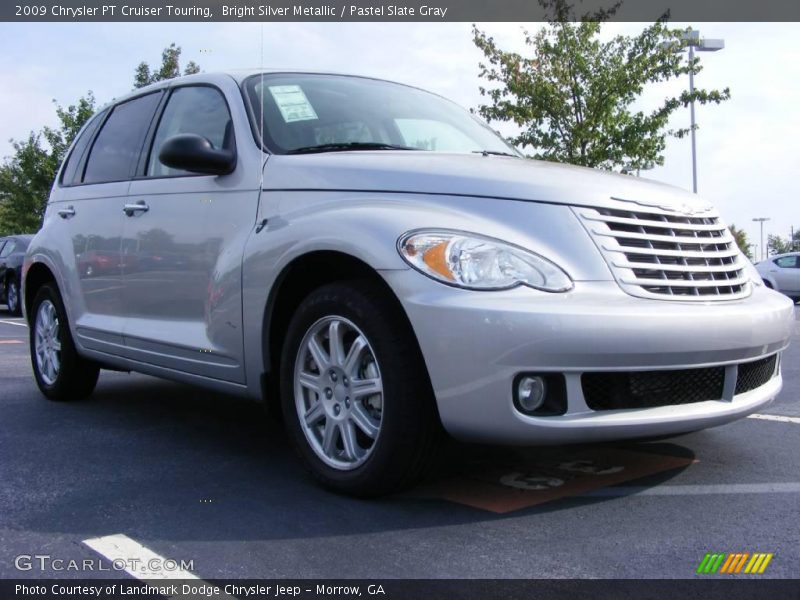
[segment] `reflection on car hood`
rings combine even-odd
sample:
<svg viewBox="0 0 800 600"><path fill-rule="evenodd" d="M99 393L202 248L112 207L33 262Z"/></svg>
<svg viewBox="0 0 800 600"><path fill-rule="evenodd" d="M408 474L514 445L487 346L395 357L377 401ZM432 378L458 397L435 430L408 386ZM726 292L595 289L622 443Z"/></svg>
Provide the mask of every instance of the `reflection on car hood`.
<svg viewBox="0 0 800 600"><path fill-rule="evenodd" d="M588 206L619 205L612 200L628 200L647 206L660 206L676 208L706 208L708 204L686 190L645 179L575 166L518 158L476 154L454 154L418 151L367 151L326 153L303 155L272 155L265 169L264 188L268 190L341 190L463 195Z"/></svg>

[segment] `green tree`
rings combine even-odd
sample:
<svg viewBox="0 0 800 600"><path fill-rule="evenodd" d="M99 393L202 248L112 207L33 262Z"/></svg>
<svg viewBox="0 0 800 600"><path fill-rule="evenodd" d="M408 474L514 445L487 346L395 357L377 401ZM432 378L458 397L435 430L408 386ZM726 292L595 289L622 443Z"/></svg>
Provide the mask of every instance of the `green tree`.
<svg viewBox="0 0 800 600"><path fill-rule="evenodd" d="M54 100L59 125L55 128L45 127L39 132L31 132L25 141L11 140L14 152L0 167L0 235L35 232L40 226L52 184L69 147L78 132L96 109L96 101L91 91L72 105L63 107ZM156 72L151 73L148 64L143 62L137 67L134 84L138 88L153 82L180 76L180 60L181 49L173 43L162 52L162 64ZM185 75L199 72L200 67L191 60L184 70Z"/></svg>
<svg viewBox="0 0 800 600"><path fill-rule="evenodd" d="M136 68L134 76L134 88L137 89L156 82L174 78L181 75L180 64L180 59L182 48L173 43L162 51L162 62L160 67L153 72L147 62L141 62ZM184 69L183 74L188 75L200 72L200 67L193 61L189 61Z"/></svg>
<svg viewBox="0 0 800 600"><path fill-rule="evenodd" d="M753 260L750 244L746 232L742 229L737 228L734 224L730 224L729 229L737 244L737 245L742 252L748 259Z"/></svg>
<svg viewBox="0 0 800 600"><path fill-rule="evenodd" d="M792 235L788 238L789 251L797 251L800 247L800 230L792 226Z"/></svg>
<svg viewBox="0 0 800 600"><path fill-rule="evenodd" d="M767 241L767 253L771 256L791 252L793 246L790 240L784 238L776 234L769 234Z"/></svg>
<svg viewBox="0 0 800 600"><path fill-rule="evenodd" d="M82 126L95 111L95 99L91 91L76 103L67 107L56 104L56 113L60 124L57 128L44 127L40 133L31 132L25 141L11 141L15 152L0 168L0 235L35 232L39 228L44 212L52 183L70 144Z"/></svg>
<svg viewBox="0 0 800 600"><path fill-rule="evenodd" d="M536 33L524 32L529 56L502 50L493 39L473 25L473 40L486 59L479 63L480 76L486 84L479 91L488 101L477 109L485 120L514 123L520 131L509 140L522 148L532 148L534 158L607 169L624 167L641 168L650 163L661 164L667 136L684 137L690 128L668 129L669 118L679 108L688 106L692 100L702 104L723 102L730 97L729 89L684 91L680 95L667 98L646 112L633 107L646 86L700 71L699 57L689 62L688 53L679 51L687 47L686 30L668 28L667 14L635 36L618 35L607 41L600 39L602 24L615 14L623 2L593 13L577 17L568 0L538 0L548 11L550 22Z"/></svg>

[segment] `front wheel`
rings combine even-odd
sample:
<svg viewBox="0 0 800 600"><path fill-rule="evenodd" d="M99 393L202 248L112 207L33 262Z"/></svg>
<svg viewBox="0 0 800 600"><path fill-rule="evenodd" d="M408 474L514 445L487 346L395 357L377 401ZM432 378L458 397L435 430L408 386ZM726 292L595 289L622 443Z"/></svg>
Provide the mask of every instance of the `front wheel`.
<svg viewBox="0 0 800 600"><path fill-rule="evenodd" d="M428 462L440 433L434 399L423 360L408 324L393 299L382 288L371 282L355 281L323 286L310 294L299 306L291 321L283 349L281 368L281 392L284 418L290 437L304 464L319 481L335 490L356 495L371 496L387 493L408 485L419 476Z"/></svg>
<svg viewBox="0 0 800 600"><path fill-rule="evenodd" d="M69 328L66 313L58 290L51 284L46 284L40 288L34 299L30 315L30 343L31 359L34 375L39 389L48 399L61 401L81 399L91 394L97 383L99 372L99 365L81 357L77 352Z"/></svg>
<svg viewBox="0 0 800 600"><path fill-rule="evenodd" d="M5 290L6 302L9 313L14 316L18 316L20 312L19 286L15 278L10 278L6 283Z"/></svg>

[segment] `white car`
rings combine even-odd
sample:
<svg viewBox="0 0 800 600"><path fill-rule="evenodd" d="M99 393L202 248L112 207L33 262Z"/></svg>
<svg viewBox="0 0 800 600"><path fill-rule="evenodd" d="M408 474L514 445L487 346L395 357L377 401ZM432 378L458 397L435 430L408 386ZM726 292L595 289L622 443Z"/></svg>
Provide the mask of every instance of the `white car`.
<svg viewBox="0 0 800 600"><path fill-rule="evenodd" d="M757 264L756 267L766 286L787 295L796 303L800 298L800 253L794 252L774 256Z"/></svg>

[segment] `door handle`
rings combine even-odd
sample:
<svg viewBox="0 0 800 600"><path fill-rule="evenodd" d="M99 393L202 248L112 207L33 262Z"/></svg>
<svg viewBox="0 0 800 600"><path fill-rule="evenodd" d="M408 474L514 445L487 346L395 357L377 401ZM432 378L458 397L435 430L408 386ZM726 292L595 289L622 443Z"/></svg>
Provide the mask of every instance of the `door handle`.
<svg viewBox="0 0 800 600"><path fill-rule="evenodd" d="M126 215L130 217L139 212L146 212L149 210L149 206L143 201L139 201L131 204L124 204L123 210Z"/></svg>
<svg viewBox="0 0 800 600"><path fill-rule="evenodd" d="M66 219L73 217L76 213L74 207L70 205L69 207L57 210L58 214L61 218Z"/></svg>

